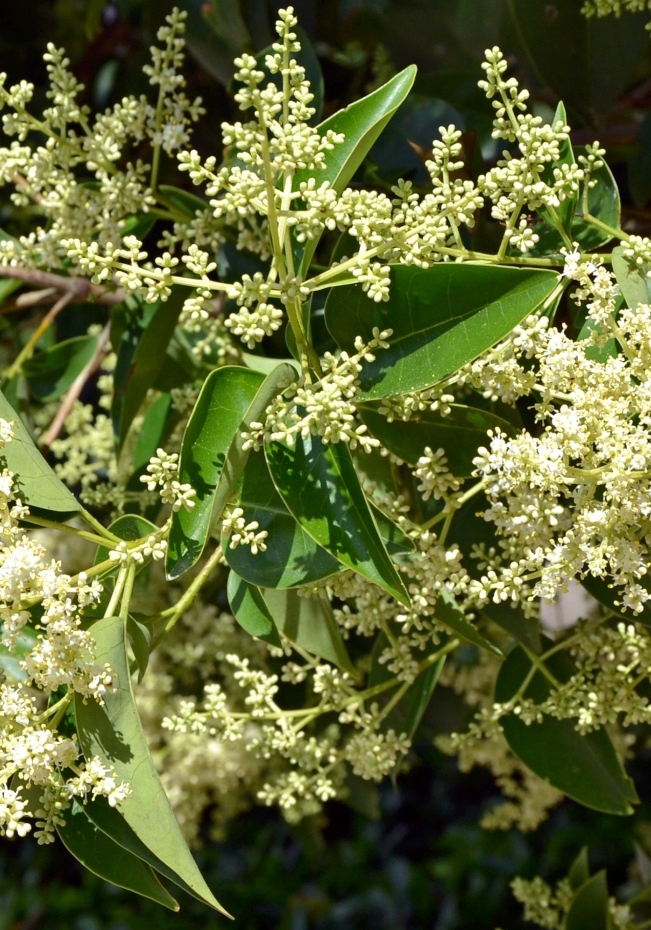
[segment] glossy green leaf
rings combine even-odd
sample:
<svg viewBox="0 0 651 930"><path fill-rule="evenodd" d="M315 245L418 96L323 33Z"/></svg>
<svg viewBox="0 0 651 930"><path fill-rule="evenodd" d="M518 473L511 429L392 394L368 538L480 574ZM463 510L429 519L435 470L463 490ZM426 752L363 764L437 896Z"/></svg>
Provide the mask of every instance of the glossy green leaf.
<svg viewBox="0 0 651 930"><path fill-rule="evenodd" d="M65 823L56 825L57 833L70 853L86 868L108 882L146 897L174 911L179 911L179 905L161 884L149 865L116 843L96 826L87 816L83 807L74 800L71 806L65 813Z"/></svg>
<svg viewBox="0 0 651 930"><path fill-rule="evenodd" d="M152 456L156 455L157 451L164 443L166 437L168 420L172 407L172 396L168 393L161 395L152 403L144 417L137 437L132 464L133 470L136 475L144 471ZM138 481L138 489L142 490L142 484Z"/></svg>
<svg viewBox="0 0 651 930"><path fill-rule="evenodd" d="M22 369L32 395L42 401L47 402L59 399L69 388L91 360L96 352L99 341L99 336L82 336L61 342L35 355L23 364Z"/></svg>
<svg viewBox="0 0 651 930"><path fill-rule="evenodd" d="M649 280L646 274L646 269L633 264L624 256L624 246L618 246L612 250L612 269L614 273L622 295L628 307L634 309L640 304L648 304L650 299L649 290Z"/></svg>
<svg viewBox="0 0 651 930"><path fill-rule="evenodd" d="M417 419L406 421L395 420L390 423L384 415L367 405L359 405L360 416L372 435L381 441L382 445L395 455L411 464L416 464L428 445L433 451L442 448L445 453L450 471L459 478L471 477L474 468L473 459L477 454L477 449L488 442L487 430L498 428L508 435L516 434L512 424L485 410L453 404L448 415L444 416L428 410Z"/></svg>
<svg viewBox="0 0 651 930"><path fill-rule="evenodd" d="M605 579L588 575L581 580L581 584L587 592L608 610L612 611L627 622L631 622L633 618L637 622L651 626L651 601L643 604L641 612L633 615L630 610L622 611L623 588L613 586ZM650 583L645 580L647 576L640 576L639 581L645 588Z"/></svg>
<svg viewBox="0 0 651 930"><path fill-rule="evenodd" d="M648 45L648 37L644 35L645 13L631 14L617 18L613 16L586 18L581 11L582 4L572 0L556 0L552 5L545 0L508 0L518 33L539 76L568 107L594 128L599 125L633 74Z"/></svg>
<svg viewBox="0 0 651 930"><path fill-rule="evenodd" d="M502 651L487 639L468 621L452 596L444 590L441 592L434 608L434 619L461 638L499 657L503 657Z"/></svg>
<svg viewBox="0 0 651 930"><path fill-rule="evenodd" d="M154 533L158 532L159 528L149 520L137 514L124 514L116 519L109 527L109 530L120 539L129 542L137 540ZM105 561L109 558L109 552L112 547L106 546L98 546L95 558L95 564Z"/></svg>
<svg viewBox="0 0 651 930"><path fill-rule="evenodd" d="M575 891L579 889L583 884L589 880L590 874L588 849L585 845L573 862L568 873L568 878L571 888Z"/></svg>
<svg viewBox="0 0 651 930"><path fill-rule="evenodd" d="M132 422L164 363L167 349L174 333L186 295L185 288L175 287L167 301L140 308L140 313L130 318L117 348L117 358L114 376L114 396L111 412L118 449L122 447Z"/></svg>
<svg viewBox="0 0 651 930"><path fill-rule="evenodd" d="M12 295L17 290L22 286L23 282L17 279L9 278L2 278L0 281L0 303L2 303Z"/></svg>
<svg viewBox="0 0 651 930"><path fill-rule="evenodd" d="M265 453L272 478L277 489L291 513L313 539L344 565L377 584L403 604L409 606L410 600L403 583L387 552L359 481L348 447L341 443L325 445L318 436L311 436L306 439L296 435L293 448L281 443L269 443L265 445Z"/></svg>
<svg viewBox="0 0 651 930"><path fill-rule="evenodd" d="M321 169L304 170L297 172L294 185L295 190L301 182L313 178L318 188L326 180L339 194L344 190L386 125L409 93L416 75L416 67L411 65L392 78L385 84L370 94L334 114L319 125L318 129L322 137L329 130L344 134L344 141L326 154L326 166ZM303 273L307 272L318 241L314 239L296 249L295 253Z"/></svg>
<svg viewBox="0 0 651 930"><path fill-rule="evenodd" d="M236 366L227 366L213 371L206 380L187 425L182 443L179 467L180 482L191 484L196 493L194 510L188 511L183 508L173 515L166 564L168 578L178 577L194 565L200 557L211 529L232 492L248 457L248 452L243 450L241 434L250 422L258 420L274 397L295 378L295 370L289 366L280 364L265 378L261 373Z"/></svg>
<svg viewBox="0 0 651 930"><path fill-rule="evenodd" d="M157 189L157 193L162 196L163 202L169 205L177 212L187 217L188 221L194 220L197 213L209 209L209 204L195 194L184 189L169 185L159 185Z"/></svg>
<svg viewBox="0 0 651 930"><path fill-rule="evenodd" d="M296 184L313 176L317 187L326 180L340 194L346 187L375 141L410 91L416 75L416 66L410 65L375 91L334 114L319 125L318 130L323 137L328 130L344 134L344 141L327 154L325 168L299 171L296 176Z"/></svg>
<svg viewBox="0 0 651 930"><path fill-rule="evenodd" d="M182 443L179 470L179 481L190 484L196 492L194 509L190 512L183 508L173 515L168 547L166 567L169 577L178 577L194 565L201 555L209 534L215 494L229 450L238 432L242 430L244 418L265 378L262 374L240 367L228 366L213 371L206 379L186 427Z"/></svg>
<svg viewBox="0 0 651 930"><path fill-rule="evenodd" d="M228 601L234 616L243 629L251 635L259 638L275 646L281 646L281 641L274 620L267 606L262 593L258 587L247 582L231 570L228 577L227 588Z"/></svg>
<svg viewBox="0 0 651 930"><path fill-rule="evenodd" d="M559 146L560 158L552 164L546 164L541 174L541 178L547 185L554 182L554 170L563 165L570 166L576 164L571 141L568 137ZM571 197L566 197L555 209L555 216L566 233L571 234L573 221L579 197L578 193ZM567 115L563 101L558 102L552 122L553 127L560 121L567 126ZM555 226L554 219L546 208L541 208L540 213L546 217L551 224Z"/></svg>
<svg viewBox="0 0 651 930"><path fill-rule="evenodd" d="M582 885L577 892L571 904L565 920L564 930L613 930L609 915L609 898L605 869L596 874Z"/></svg>
<svg viewBox="0 0 651 930"><path fill-rule="evenodd" d="M138 682L141 682L149 663L153 640L153 635L151 626L141 620L141 615L135 614L129 614L127 621L127 634L138 670Z"/></svg>
<svg viewBox="0 0 651 930"><path fill-rule="evenodd" d="M415 550L415 544L390 517L370 501L367 501L372 514L378 529L379 534L387 550L390 555L399 555L408 553Z"/></svg>
<svg viewBox="0 0 651 930"><path fill-rule="evenodd" d="M106 693L104 707L92 700L84 700L81 695L75 694L75 710L80 743L86 759L96 756L115 769L119 781L128 782L132 793L118 805L119 812L144 845L167 866L174 881L180 880L184 888L189 888L197 898L220 912L225 913L204 881L188 849L151 758L132 692L127 655L125 621L113 617L100 620L91 627L98 662L109 664L114 673L115 691Z"/></svg>
<svg viewBox="0 0 651 930"><path fill-rule="evenodd" d="M127 218L124 226L121 230L122 237L129 235L133 235L142 241L144 240L154 226L156 221L156 217L150 213L139 212L141 213L134 214Z"/></svg>
<svg viewBox="0 0 651 930"><path fill-rule="evenodd" d="M243 578L250 583L265 588L289 588L303 586L320 580L341 570L340 563L308 535L288 510L273 484L263 453L251 454L244 470L242 486L239 494L238 505L243 509L246 522L258 521L260 530L267 530L266 549L253 556L247 546L230 547L227 536L223 537L224 554L229 565Z"/></svg>
<svg viewBox="0 0 651 930"><path fill-rule="evenodd" d="M358 675L351 661L329 602L321 596L301 597L295 589L288 590L267 590L263 592L265 601L275 624L287 638L302 648L319 657L335 664L355 677Z"/></svg>
<svg viewBox="0 0 651 930"><path fill-rule="evenodd" d="M539 654L542 648L539 618L526 616L520 605L513 605L508 602L497 604L490 602L481 607L482 614L511 635L517 641L534 653Z"/></svg>
<svg viewBox="0 0 651 930"><path fill-rule="evenodd" d="M365 363L360 376L361 393L357 399L364 401L395 394L420 390L432 386L477 357L504 337L529 314L539 312L554 292L558 283L557 275L548 271L470 264L441 263L425 270L409 266L392 266L390 299L382 304L371 301L359 287L349 286L332 289L326 304L327 327L341 348L354 352L354 338L359 335L367 341L373 338L373 328L392 329L389 348L374 350L375 361Z"/></svg>
<svg viewBox="0 0 651 930"><path fill-rule="evenodd" d="M559 720L545 715L541 721L527 725L514 714L501 718L505 736L513 752L532 770L559 790L586 806L607 813L625 815L633 813L632 804L638 800L633 784L628 777L605 729L601 728L584 735L578 733L572 720ZM515 647L501 667L496 683L495 700L501 704L509 701L530 672L531 662L521 647ZM552 675L561 683L568 681L575 671L572 661L566 653L558 652L551 656L545 663ZM550 681L537 671L525 692L525 697L540 703L551 694ZM550 647L551 641L544 640L545 647Z"/></svg>
<svg viewBox="0 0 651 930"><path fill-rule="evenodd" d="M82 510L80 503L58 478L38 450L18 414L0 391L0 418L12 423L13 438L0 452L0 460L14 475L14 486L16 493L31 509L45 512L53 519L65 519Z"/></svg>

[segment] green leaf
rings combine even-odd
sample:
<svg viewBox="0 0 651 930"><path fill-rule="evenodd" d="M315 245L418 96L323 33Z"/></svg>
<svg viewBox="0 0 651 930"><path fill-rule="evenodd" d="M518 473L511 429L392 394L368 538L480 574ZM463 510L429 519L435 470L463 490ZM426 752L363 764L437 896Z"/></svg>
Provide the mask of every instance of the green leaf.
<svg viewBox="0 0 651 930"><path fill-rule="evenodd" d="M649 294L648 279L646 273L646 268L642 268L632 263L624 256L624 246L618 246L612 250L612 269L615 275L621 292L628 307L634 309L640 304L649 304Z"/></svg>
<svg viewBox="0 0 651 930"><path fill-rule="evenodd" d="M554 170L563 165L575 165L576 163L571 142L569 138L561 143L559 149L560 158L552 164L546 164L541 174L541 179L548 184L552 184L554 180ZM555 210L556 217L560 222L562 228L566 233L571 234L573 220L579 196L578 192L574 196L565 198ZM567 126L567 115L563 102L559 100L552 122L553 127L560 121ZM541 208L540 212L552 226L556 226L547 208Z"/></svg>
<svg viewBox="0 0 651 930"><path fill-rule="evenodd" d="M144 417L137 438L132 462L133 472L137 475L145 469L151 458L163 444L167 433L167 425L172 405L171 395L167 393L161 395L152 403ZM137 484L138 490L142 490L142 485L138 480Z"/></svg>
<svg viewBox="0 0 651 930"><path fill-rule="evenodd" d="M463 639L499 657L504 658L501 650L487 639L468 621L452 596L444 590L441 592L434 608L434 616L435 620Z"/></svg>
<svg viewBox="0 0 651 930"><path fill-rule="evenodd" d="M47 402L59 399L68 389L94 356L99 342L99 336L84 336L63 341L46 350L35 355L23 364L22 369L32 395L42 401Z"/></svg>
<svg viewBox="0 0 651 930"><path fill-rule="evenodd" d="M186 216L188 221L195 219L197 213L209 209L209 204L195 194L184 189L169 185L159 185L156 192L161 195L163 202L169 205L177 212Z"/></svg>
<svg viewBox="0 0 651 930"><path fill-rule="evenodd" d="M564 930L611 930L612 926L609 916L609 898L605 869L596 874L582 885L576 893L566 917Z"/></svg>
<svg viewBox="0 0 651 930"><path fill-rule="evenodd" d="M147 519L137 514L124 514L116 519L109 527L110 532L111 532L120 539L128 542L132 542L141 538L155 533L159 531L159 527ZM110 546L98 546L95 558L95 564L106 561L109 557Z"/></svg>
<svg viewBox="0 0 651 930"><path fill-rule="evenodd" d="M414 81L417 69L411 64L375 91L334 114L317 127L321 136L325 136L328 130L344 134L344 141L326 154L326 168L297 171L295 188L303 180L314 178L317 188L326 180L339 194L344 190L381 132L409 93Z"/></svg>
<svg viewBox="0 0 651 930"><path fill-rule="evenodd" d="M280 364L265 378L261 373L235 366L227 366L213 371L206 380L187 425L182 444L179 468L180 482L190 484L197 491L193 511L182 509L173 515L166 563L167 577L176 578L193 566L200 557L211 529L220 517L224 506L231 495L248 457L248 452L243 449L242 431L253 421L260 420L273 398L295 379L296 374L292 366Z"/></svg>
<svg viewBox="0 0 651 930"><path fill-rule="evenodd" d="M265 590L263 594L267 606L276 626L289 639L305 650L338 666L356 678L358 674L351 661L329 602L321 596L301 597L296 590Z"/></svg>
<svg viewBox="0 0 651 930"><path fill-rule="evenodd" d="M133 235L142 241L144 240L154 226L156 221L156 217L150 213L139 212L128 217L121 231L122 237L129 235Z"/></svg>
<svg viewBox="0 0 651 930"><path fill-rule="evenodd" d="M152 306L143 306L140 313L128 322L117 349L117 358L114 376L114 396L111 412L118 449L122 447L130 427L148 391L153 385L165 360L166 352L175 330L186 295L184 287L174 287L170 297L166 302L160 301Z"/></svg>
<svg viewBox="0 0 651 930"><path fill-rule="evenodd" d="M266 540L267 549L253 555L247 546L230 547L227 536L222 537L225 559L238 575L250 583L265 588L290 588L311 584L341 570L340 563L308 535L288 510L273 484L263 453L254 453L249 458L244 470L242 486L239 494L238 505L243 509L245 522L258 521L260 531L266 530L269 534Z"/></svg>
<svg viewBox="0 0 651 930"><path fill-rule="evenodd" d="M370 300L358 286L345 286L331 290L326 305L327 327L341 348L354 352L354 338L359 335L366 341L373 339L373 328L392 329L389 348L374 350L375 361L365 363L359 377L362 393L356 398L365 401L390 395L421 390L437 383L480 355L503 338L528 315L540 311L557 288L557 275L548 271L470 264L441 263L425 270L409 266L392 266L390 299L380 304Z"/></svg>
<svg viewBox="0 0 651 930"><path fill-rule="evenodd" d="M589 880L590 875L588 847L584 846L573 862L568 873L568 877L571 887L574 891L578 890L583 884Z"/></svg>
<svg viewBox="0 0 651 930"><path fill-rule="evenodd" d="M631 803L638 801L633 784L628 777L605 729L601 728L584 735L578 733L573 720L559 720L545 715L542 721L527 725L514 714L500 718L505 736L513 752L532 770L559 790L586 806L607 813L625 815L633 813ZM503 704L512 698L531 670L531 662L521 647L515 647L501 667L496 683L495 700ZM545 663L551 674L561 683L567 682L574 674L575 668L569 656L561 651L551 656ZM550 681L537 670L523 695L540 704L551 694ZM543 643L547 649L553 644L547 638Z"/></svg>
<svg viewBox="0 0 651 930"><path fill-rule="evenodd" d="M609 610L613 611L617 615L629 623L633 619L637 622L651 626L651 601L643 604L642 611L633 615L630 611L622 611L621 599L624 591L621 587L613 586L605 579L588 575L580 580L581 584L592 597ZM639 577L639 583L647 588L646 576Z"/></svg>
<svg viewBox="0 0 651 930"><path fill-rule="evenodd" d="M482 614L511 635L517 641L534 653L539 654L542 649L539 618L527 617L520 606L512 605L508 602L497 604L490 602L481 608Z"/></svg>
<svg viewBox="0 0 651 930"><path fill-rule="evenodd" d="M367 405L359 405L360 416L372 435L381 441L382 445L395 455L412 465L416 464L428 445L434 451L442 447L446 455L449 470L458 478L470 477L474 469L473 460L479 447L488 443L487 430L498 428L510 437L517 432L510 423L488 411L455 404L450 407L450 415L444 416L428 410L417 419L406 421L388 421L385 416Z"/></svg>
<svg viewBox="0 0 651 930"><path fill-rule="evenodd" d="M179 911L179 905L161 884L149 865L116 843L96 826L87 816L83 807L74 800L72 806L64 813L65 823L56 825L57 833L70 853L86 868L103 879L117 886L137 893L175 911Z"/></svg>
<svg viewBox="0 0 651 930"><path fill-rule="evenodd" d="M251 635L259 638L275 646L281 646L281 641L272 616L266 604L262 593L258 587L247 582L231 570L228 577L227 588L227 596L233 614L240 625Z"/></svg>
<svg viewBox="0 0 651 930"><path fill-rule="evenodd" d="M138 682L140 683L147 669L149 662L153 640L152 629L149 625L140 619L141 615L135 614L129 614L127 621L127 634L134 656L138 670Z"/></svg>
<svg viewBox="0 0 651 930"><path fill-rule="evenodd" d="M648 37L644 32L645 14L628 14L619 18L612 16L586 18L581 11L581 4L573 0L556 0L552 5L543 0L510 0L510 9L520 37L540 77L565 104L593 128L600 125L621 91L625 88L648 45Z"/></svg>
<svg viewBox="0 0 651 930"><path fill-rule="evenodd" d="M365 97L334 114L319 125L318 131L323 137L329 130L344 134L344 141L326 154L326 168L305 170L297 172L294 185L295 190L301 182L313 178L318 188L326 180L338 194L344 190L386 125L409 93L416 75L416 67L411 65L392 78L384 85ZM301 266L301 273L306 274L318 242L316 238L303 245L296 244L295 252L296 264Z"/></svg>
<svg viewBox="0 0 651 930"><path fill-rule="evenodd" d="M371 502L367 500L368 505L376 524L381 538L387 550L390 555L400 555L415 551L415 544L413 540L405 534L399 526L386 514L378 507Z"/></svg>
<svg viewBox="0 0 651 930"><path fill-rule="evenodd" d="M115 690L106 694L104 706L75 694L75 710L80 743L86 759L96 756L115 769L119 781L128 782L132 793L118 805L119 812L140 840L170 871L172 880L221 913L225 913L204 881L188 849L151 758L132 692L126 645L126 624L120 618L103 618L91 627L98 663L109 663L114 675Z"/></svg>
<svg viewBox="0 0 651 930"><path fill-rule="evenodd" d="M83 509L74 496L57 477L38 450L19 416L0 391L0 418L12 423L13 438L0 452L0 459L14 475L14 486L17 496L32 509L47 513L51 519L66 519Z"/></svg>
<svg viewBox="0 0 651 930"><path fill-rule="evenodd" d="M344 565L377 584L403 604L410 606L410 600L403 583L387 552L361 486L348 448L342 443L325 445L318 436L310 436L306 439L296 435L293 448L281 443L266 443L265 453L272 478L277 489L291 513L313 539Z"/></svg>

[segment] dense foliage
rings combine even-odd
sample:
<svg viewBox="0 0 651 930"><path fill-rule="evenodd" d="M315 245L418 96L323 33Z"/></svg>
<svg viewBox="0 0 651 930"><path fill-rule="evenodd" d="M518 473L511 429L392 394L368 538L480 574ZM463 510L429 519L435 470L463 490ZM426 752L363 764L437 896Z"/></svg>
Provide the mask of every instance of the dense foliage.
<svg viewBox="0 0 651 930"><path fill-rule="evenodd" d="M0 177L8 195L0 246L2 314L0 619L2 628L0 831L8 837L58 838L85 867L112 883L176 910L169 882L220 912L230 902L201 872L187 847L228 836L256 805L278 809L293 830L311 830L333 801L374 817L386 782L410 778L415 746L439 770L454 755L462 772L488 768L504 798L476 811L474 831L537 831L564 798L604 815L637 818L639 884L618 902L580 844L564 858L567 876L552 888L541 878L507 876L528 920L550 928L645 927L645 816L635 815L649 733L651 476L649 237L643 221L623 220L619 187L595 133L573 134L568 116L604 128L600 107L628 85L634 53L599 91L592 62L578 62L591 93L568 84L564 102L533 99L498 46L488 47L470 89L460 74L423 81L412 64L397 71L384 47L341 51L340 66L361 53L367 83L345 107L328 106L317 52L290 7L279 11L272 43L254 57L239 6L216 4L203 9L206 25L236 57L232 75L220 55L208 56L241 112L221 123L221 139L193 148L192 133L210 119L207 104L185 88L186 10L172 9L156 33L142 88L94 111L64 51L51 42L44 57L48 83L43 99L26 80L0 82L5 147L0 149ZM645 41L644 16L601 22L622 5L587 3L583 13L513 0L512 19L550 88L563 86L563 61L536 53L535 30L572 26L588 42ZM441 100L445 86L476 119L476 128ZM649 183L640 167L627 178L643 203ZM88 4L86 26L96 30L104 4ZM434 118L433 142L410 135ZM207 59L191 17L189 39Z"/></svg>

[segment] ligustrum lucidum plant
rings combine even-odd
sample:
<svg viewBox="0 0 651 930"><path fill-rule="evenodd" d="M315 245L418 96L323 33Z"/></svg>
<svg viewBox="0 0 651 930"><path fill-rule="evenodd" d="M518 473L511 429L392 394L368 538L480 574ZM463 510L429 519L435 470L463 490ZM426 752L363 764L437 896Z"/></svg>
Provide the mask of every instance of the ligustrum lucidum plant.
<svg viewBox="0 0 651 930"><path fill-rule="evenodd" d="M234 89L242 120L222 126L224 154L203 159L191 145L191 130L205 112L183 92L184 15L171 13L145 70L154 96L127 97L102 114L90 113L62 50L47 47L48 106L37 116L28 82L0 88L6 146L0 150L0 173L26 231L0 240L2 312L25 323L3 341L0 596L2 631L0 831L63 843L83 864L110 881L177 909L161 877L222 911L188 851L207 815L215 829L254 803L278 807L292 823L402 770L421 719L442 686L456 690L469 707L469 727L438 739L465 771L478 764L491 769L506 799L483 818L491 828L533 830L565 796L599 811L627 816L638 798L621 759L634 752L640 723L650 723L651 370L650 241L621 230L617 188L598 144L573 147L562 103L550 123L532 113L499 48L487 49L480 85L492 107L499 157L483 175L470 171L456 126L442 126L425 164L431 181L425 192L402 180L387 189L350 184L363 159L412 87L413 66L321 123L291 8L276 23L277 40L265 53L237 58ZM595 899L614 927L632 927L630 911L609 901L602 873L591 878L583 853L559 889L518 880L513 887L531 919L555 928ZM592 597L583 618L562 634L541 633L540 606L580 583ZM163 152L178 161L179 187L158 183ZM61 320L83 319L82 333L57 339ZM475 245L487 225L499 234L494 252Z"/></svg>

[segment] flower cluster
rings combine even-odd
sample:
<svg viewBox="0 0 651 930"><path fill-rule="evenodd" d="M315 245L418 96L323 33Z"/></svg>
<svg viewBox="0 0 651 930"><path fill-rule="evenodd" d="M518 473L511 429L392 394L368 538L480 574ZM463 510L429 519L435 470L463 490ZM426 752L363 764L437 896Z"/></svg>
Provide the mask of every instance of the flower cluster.
<svg viewBox="0 0 651 930"><path fill-rule="evenodd" d="M102 701L105 693L112 688L111 668L95 661L93 635L83 628L80 613L84 608L97 602L103 590L99 582L82 572L74 578L62 572L59 563L49 558L43 545L29 535L19 524L29 518L29 510L16 494L14 475L5 467L0 478L0 615L3 650L19 661L20 673L15 679L0 682L0 756L3 762L0 789L0 834L25 836L36 820L36 835L40 843L51 842L71 799L104 796L113 806L128 795L129 786L117 782L114 772L95 757L82 762L76 740L58 733L56 727L76 691L87 699ZM13 440L11 425L0 419L0 449ZM45 697L55 699L45 707Z"/></svg>

